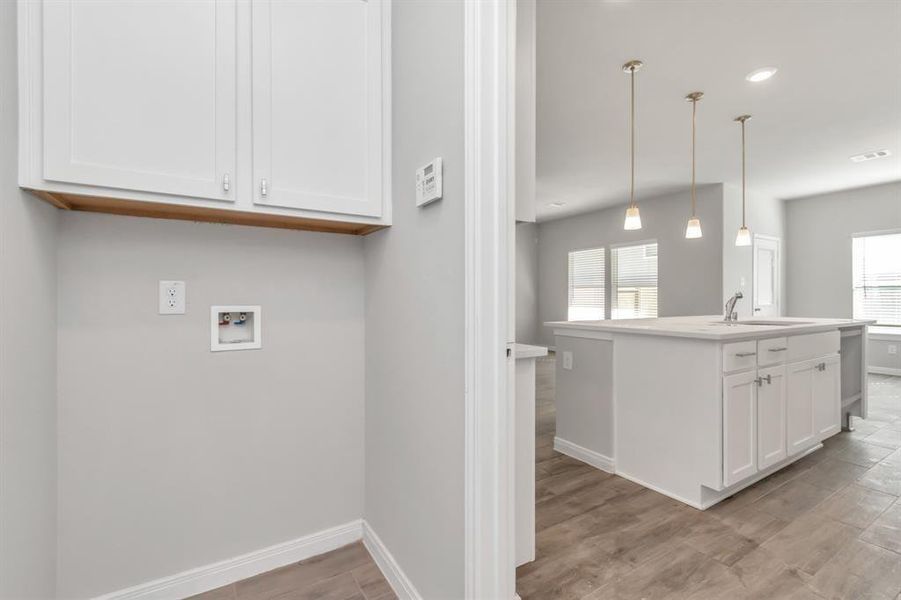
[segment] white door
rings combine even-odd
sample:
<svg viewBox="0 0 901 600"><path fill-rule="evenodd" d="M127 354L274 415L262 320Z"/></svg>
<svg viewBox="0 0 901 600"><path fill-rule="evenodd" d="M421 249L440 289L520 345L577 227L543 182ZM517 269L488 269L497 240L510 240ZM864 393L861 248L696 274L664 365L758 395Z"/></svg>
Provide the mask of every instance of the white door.
<svg viewBox="0 0 901 600"><path fill-rule="evenodd" d="M750 476L757 472L757 433L756 429L757 413L757 390L756 375L753 370L724 377L723 395L724 445L724 485L729 486Z"/></svg>
<svg viewBox="0 0 901 600"><path fill-rule="evenodd" d="M43 2L44 148L43 176L47 180L223 200L234 200L236 106L236 6L234 0L165 1L161 0L56 0Z"/></svg>
<svg viewBox="0 0 901 600"><path fill-rule="evenodd" d="M755 317L773 317L780 316L781 310L779 302L780 292L780 242L778 238L760 235L755 235L753 242L753 309Z"/></svg>
<svg viewBox="0 0 901 600"><path fill-rule="evenodd" d="M389 57L383 57L381 23L383 6L380 0L253 0L253 143L254 199L256 204L376 217L382 214L383 66Z"/></svg>
<svg viewBox="0 0 901 600"><path fill-rule="evenodd" d="M812 375L813 379L814 418L816 430L819 440L823 440L839 432L841 428L841 396L840 373L840 360L838 355L815 362Z"/></svg>
<svg viewBox="0 0 901 600"><path fill-rule="evenodd" d="M816 434L814 426L813 377L814 361L807 361L786 366L786 416L787 450L789 456L810 448L816 442Z"/></svg>
<svg viewBox="0 0 901 600"><path fill-rule="evenodd" d="M757 408L758 450L758 468L762 470L779 462L786 457L786 366L776 366L758 371Z"/></svg>

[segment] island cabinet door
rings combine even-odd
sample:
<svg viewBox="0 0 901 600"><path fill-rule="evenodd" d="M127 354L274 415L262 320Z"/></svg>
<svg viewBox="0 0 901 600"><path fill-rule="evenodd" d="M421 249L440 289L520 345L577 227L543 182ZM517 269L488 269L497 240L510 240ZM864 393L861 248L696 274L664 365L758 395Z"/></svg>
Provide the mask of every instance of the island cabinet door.
<svg viewBox="0 0 901 600"><path fill-rule="evenodd" d="M760 370L758 374L757 405L758 451L758 468L762 470L779 462L786 458L786 369L783 365Z"/></svg>
<svg viewBox="0 0 901 600"><path fill-rule="evenodd" d="M823 440L839 432L840 428L841 400L840 393L840 362L839 357L835 356L815 362L812 373L815 429L819 440Z"/></svg>
<svg viewBox="0 0 901 600"><path fill-rule="evenodd" d="M723 398L723 443L724 485L729 486L757 473L757 387L755 371L748 371L724 377Z"/></svg>
<svg viewBox="0 0 901 600"><path fill-rule="evenodd" d="M787 451L789 456L802 452L812 446L816 440L816 435L814 423L813 376L815 361L806 361L787 365L786 388L787 414L786 419Z"/></svg>

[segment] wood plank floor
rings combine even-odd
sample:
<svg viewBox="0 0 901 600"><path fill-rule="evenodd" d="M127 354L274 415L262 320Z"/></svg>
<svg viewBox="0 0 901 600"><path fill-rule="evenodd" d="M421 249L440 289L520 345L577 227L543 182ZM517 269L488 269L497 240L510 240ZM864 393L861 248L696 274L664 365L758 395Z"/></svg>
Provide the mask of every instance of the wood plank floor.
<svg viewBox="0 0 901 600"><path fill-rule="evenodd" d="M601 600L658 599L701 600L765 599L769 600L844 599L901 600L901 377L870 376L870 419L853 423L856 430L828 439L825 447L703 513L624 479L599 471L554 451L554 355L537 360L537 560L517 569L517 589L523 600L544 599Z"/></svg>
<svg viewBox="0 0 901 600"><path fill-rule="evenodd" d="M361 542L357 542L330 552L226 586L192 597L191 600L393 600L396 596Z"/></svg>

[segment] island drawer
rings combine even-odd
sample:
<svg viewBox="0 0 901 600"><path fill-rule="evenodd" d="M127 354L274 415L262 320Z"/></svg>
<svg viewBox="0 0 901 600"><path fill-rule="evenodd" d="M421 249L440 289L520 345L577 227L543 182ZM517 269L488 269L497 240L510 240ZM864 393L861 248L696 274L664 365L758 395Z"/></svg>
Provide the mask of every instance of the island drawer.
<svg viewBox="0 0 901 600"><path fill-rule="evenodd" d="M763 366L783 364L786 362L788 348L786 336L785 337L772 338L762 339L758 341L758 365Z"/></svg>
<svg viewBox="0 0 901 600"><path fill-rule="evenodd" d="M838 353L840 348L840 331L830 331L828 332L790 336L787 339L787 361L792 363Z"/></svg>
<svg viewBox="0 0 901 600"><path fill-rule="evenodd" d="M723 346L723 371L727 373L742 370L755 368L757 365L757 340L749 340L745 341L725 344Z"/></svg>

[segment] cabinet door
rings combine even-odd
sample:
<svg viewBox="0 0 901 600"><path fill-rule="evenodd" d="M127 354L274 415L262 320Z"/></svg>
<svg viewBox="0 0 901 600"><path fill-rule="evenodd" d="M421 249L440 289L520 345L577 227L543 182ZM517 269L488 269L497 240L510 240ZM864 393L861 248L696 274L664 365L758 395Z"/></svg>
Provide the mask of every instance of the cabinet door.
<svg viewBox="0 0 901 600"><path fill-rule="evenodd" d="M825 439L839 432L841 428L841 397L840 364L839 357L834 356L814 362L814 368L812 373L813 381L814 418L817 435L819 440Z"/></svg>
<svg viewBox="0 0 901 600"><path fill-rule="evenodd" d="M816 434L814 426L813 379L814 361L809 361L787 365L786 395L787 411L786 417L787 447L788 455L796 454L814 445L816 438Z"/></svg>
<svg viewBox="0 0 901 600"><path fill-rule="evenodd" d="M729 486L752 475L757 472L757 432L756 428L757 414L757 386L754 370L724 377L723 396L724 485Z"/></svg>
<svg viewBox="0 0 901 600"><path fill-rule="evenodd" d="M163 1L45 0L43 7L43 97L44 157L43 176L47 180L223 200L234 199L236 107L236 6L234 0Z"/></svg>
<svg viewBox="0 0 901 600"><path fill-rule="evenodd" d="M382 68L388 57L382 55L381 0L253 0L253 145L254 197L256 204L376 217L382 214L383 136L383 109Z"/></svg>
<svg viewBox="0 0 901 600"><path fill-rule="evenodd" d="M757 392L758 464L758 469L764 469L781 461L787 456L786 449L786 370L784 366L778 366L758 371L759 385Z"/></svg>

